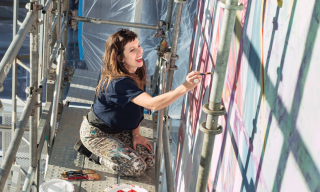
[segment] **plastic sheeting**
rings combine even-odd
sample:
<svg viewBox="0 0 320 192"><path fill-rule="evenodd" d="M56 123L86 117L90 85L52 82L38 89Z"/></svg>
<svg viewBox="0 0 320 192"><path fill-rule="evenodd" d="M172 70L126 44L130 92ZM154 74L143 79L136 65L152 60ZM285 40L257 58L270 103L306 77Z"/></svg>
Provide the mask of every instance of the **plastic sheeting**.
<svg viewBox="0 0 320 192"><path fill-rule="evenodd" d="M12 36L13 32L13 23L12 19L13 15L13 11L12 7L0 6L0 11L1 15L0 22L0 59L2 59L8 48L13 38ZM17 68L17 95L21 98L25 100L27 95L25 92L25 88L29 85L29 76L27 71L18 65ZM3 83L4 89L0 94L0 99L11 99L12 95L12 66L7 76ZM30 39L28 34L19 51L18 54L21 55L29 54L29 49ZM19 12L19 21L22 23L28 10L20 7ZM29 66L29 61L24 59L23 63Z"/></svg>
<svg viewBox="0 0 320 192"><path fill-rule="evenodd" d="M102 63L102 59L105 49L105 42L109 36L120 28L129 28L119 26L79 22L79 44L80 58L84 60L89 70L99 71ZM134 22L135 6L137 4L142 0L128 0L124 1L112 0L108 1L86 0L80 0L79 5L79 16L98 18L106 20L129 22ZM190 0L182 6L183 7L177 53L180 59L175 62L179 69L174 72L174 75L172 90L184 82L189 70L189 57L190 47L193 31L193 27L197 4L197 0ZM156 31L154 30L140 29L139 40L144 51L143 57L145 60L147 65L148 75L150 77L154 74L157 58L157 51L155 49L159 43L160 39L153 37ZM141 19L140 23L151 25L156 25L160 19L166 21L167 9L167 0L143 0ZM179 119L180 117L182 102L182 98L180 98L170 106L169 115L173 118ZM172 22L174 25L176 4L174 2Z"/></svg>

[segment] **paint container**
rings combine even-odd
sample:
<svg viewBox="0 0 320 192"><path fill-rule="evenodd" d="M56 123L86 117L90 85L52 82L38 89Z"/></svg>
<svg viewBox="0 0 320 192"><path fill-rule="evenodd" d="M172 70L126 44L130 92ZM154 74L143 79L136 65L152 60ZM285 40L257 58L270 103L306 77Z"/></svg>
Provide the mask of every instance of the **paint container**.
<svg viewBox="0 0 320 192"><path fill-rule="evenodd" d="M73 184L67 181L59 179L53 179L45 182L41 185L39 191L42 192L75 192Z"/></svg>

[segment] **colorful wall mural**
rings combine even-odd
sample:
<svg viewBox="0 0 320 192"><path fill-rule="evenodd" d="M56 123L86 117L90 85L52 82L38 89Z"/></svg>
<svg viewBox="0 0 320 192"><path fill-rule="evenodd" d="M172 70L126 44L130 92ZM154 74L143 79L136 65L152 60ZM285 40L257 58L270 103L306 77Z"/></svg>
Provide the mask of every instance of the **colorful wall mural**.
<svg viewBox="0 0 320 192"><path fill-rule="evenodd" d="M257 1L251 0L239 0L244 6L244 10L237 12L236 20L230 50L229 60L225 80L222 103L227 108L227 114L220 117L219 122L224 128L223 133L216 136L215 141L209 177L207 191L320 191L320 126L320 63L320 0ZM199 129L199 125L206 120L206 115L202 110L202 106L209 101L212 76L207 75L198 87L185 96L181 115L175 172L175 190L179 192L195 192L202 146L203 134ZM191 43L189 62L189 71L195 70L203 72L214 71L219 42L220 28L222 22L224 10L219 7L217 0L199 0L197 13L194 22L194 30Z"/></svg>

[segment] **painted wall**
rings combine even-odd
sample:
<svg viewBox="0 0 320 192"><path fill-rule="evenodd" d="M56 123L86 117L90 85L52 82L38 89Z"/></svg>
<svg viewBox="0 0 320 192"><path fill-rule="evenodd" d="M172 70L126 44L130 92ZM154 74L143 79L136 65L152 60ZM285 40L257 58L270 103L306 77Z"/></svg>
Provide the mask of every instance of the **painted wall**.
<svg viewBox="0 0 320 192"><path fill-rule="evenodd" d="M225 81L222 102L227 110L227 114L220 117L219 122L224 128L222 134L216 136L210 170L207 191L320 191L320 146L319 142L320 134L320 38L320 0L257 1L253 0L240 0L244 5L245 9L237 12L236 22L232 38L228 65ZM199 129L199 124L206 120L206 115L202 110L202 105L209 102L212 76L205 76L203 82L196 89L185 96L183 106L179 134L175 174L176 191L195 191L202 146L203 134ZM219 7L217 0L199 0L197 12L194 23L194 31L190 49L189 70L208 71L214 71L224 10Z"/></svg>

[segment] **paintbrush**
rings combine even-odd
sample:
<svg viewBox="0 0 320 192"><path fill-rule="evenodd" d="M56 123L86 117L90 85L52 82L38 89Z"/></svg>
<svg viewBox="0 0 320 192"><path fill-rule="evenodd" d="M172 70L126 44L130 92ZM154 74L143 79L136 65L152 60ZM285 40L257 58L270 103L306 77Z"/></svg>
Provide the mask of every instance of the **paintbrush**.
<svg viewBox="0 0 320 192"><path fill-rule="evenodd" d="M61 176L66 177L73 176L77 176L89 174L93 174L96 172L93 170L77 170L75 171L69 171L61 173Z"/></svg>
<svg viewBox="0 0 320 192"><path fill-rule="evenodd" d="M99 175L95 173L96 174L89 174L81 176L73 176L65 178L60 178L63 180L78 180L82 179L93 180L99 180L100 178L100 176Z"/></svg>
<svg viewBox="0 0 320 192"><path fill-rule="evenodd" d="M200 75L209 75L214 73L212 72L203 72L205 73L200 73Z"/></svg>
<svg viewBox="0 0 320 192"><path fill-rule="evenodd" d="M200 75L210 75L214 73L212 72L203 72L205 73L200 73ZM199 83L199 79L194 79L194 83L197 83L195 84Z"/></svg>

